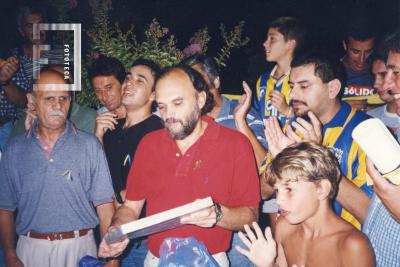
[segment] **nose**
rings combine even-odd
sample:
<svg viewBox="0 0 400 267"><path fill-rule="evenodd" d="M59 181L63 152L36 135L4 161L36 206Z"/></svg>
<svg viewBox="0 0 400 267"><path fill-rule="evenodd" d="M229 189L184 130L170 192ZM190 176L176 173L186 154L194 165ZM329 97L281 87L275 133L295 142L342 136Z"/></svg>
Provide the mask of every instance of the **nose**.
<svg viewBox="0 0 400 267"><path fill-rule="evenodd" d="M382 86L383 90L390 90L393 86L394 83L392 75L393 70L389 69L385 76L385 78L383 80L383 84Z"/></svg>

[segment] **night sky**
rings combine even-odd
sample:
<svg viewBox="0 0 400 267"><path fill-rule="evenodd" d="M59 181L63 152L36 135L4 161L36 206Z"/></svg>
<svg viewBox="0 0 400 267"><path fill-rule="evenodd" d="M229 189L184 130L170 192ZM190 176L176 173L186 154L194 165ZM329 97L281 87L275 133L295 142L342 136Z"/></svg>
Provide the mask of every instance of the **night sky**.
<svg viewBox="0 0 400 267"><path fill-rule="evenodd" d="M249 44L244 48L232 51L231 57L227 63L227 68L222 70L221 74L223 85L223 91L236 93L240 92L241 80L246 80L253 84L258 75L268 68L264 55L262 44L265 38L267 25L270 21L279 16L296 16L302 19L308 27L310 32L309 42L316 46L325 47L340 58L343 54L341 46L341 38L347 24L353 20L362 16L370 19L379 29L380 35L400 27L400 0L349 0L345 1L325 0L321 1L311 0L306 1L286 0L266 0L262 1L250 0L227 1L223 0L185 0L157 0L113 0L111 13L111 20L119 22L121 27L127 29L131 24L135 24L135 32L139 39L153 18L157 18L163 27L167 27L178 38L178 46L184 49L189 39L198 29L207 25L212 39L208 49L211 56L215 56L218 49L221 45L218 27L223 22L229 30L240 21L245 20L245 35L250 38ZM9 1L2 0L0 5L1 9L0 28L1 40L0 47L2 56L11 47L16 45L18 38L14 17L17 5L26 2L19 0ZM92 19L87 0L78 0L78 7L69 12L74 22L81 22L84 28L90 26ZM49 15L54 17L54 12L50 11ZM46 1L35 1L41 3L46 3Z"/></svg>

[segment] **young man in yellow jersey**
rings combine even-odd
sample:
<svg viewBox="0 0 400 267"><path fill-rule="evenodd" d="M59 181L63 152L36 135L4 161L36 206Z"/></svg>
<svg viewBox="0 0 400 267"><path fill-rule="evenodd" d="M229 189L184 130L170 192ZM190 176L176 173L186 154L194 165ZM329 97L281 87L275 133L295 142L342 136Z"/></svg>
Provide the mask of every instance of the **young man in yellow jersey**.
<svg viewBox="0 0 400 267"><path fill-rule="evenodd" d="M283 126L286 117L290 114L290 109L288 105L288 96L290 92L290 88L288 84L289 79L290 65L295 53L303 48L305 40L305 30L298 19L291 17L280 17L270 23L267 34L267 38L264 43L265 52L267 62L275 62L276 64L274 68L262 74L259 78L256 85L256 92L253 103L254 106L264 121L271 116L277 117Z"/></svg>

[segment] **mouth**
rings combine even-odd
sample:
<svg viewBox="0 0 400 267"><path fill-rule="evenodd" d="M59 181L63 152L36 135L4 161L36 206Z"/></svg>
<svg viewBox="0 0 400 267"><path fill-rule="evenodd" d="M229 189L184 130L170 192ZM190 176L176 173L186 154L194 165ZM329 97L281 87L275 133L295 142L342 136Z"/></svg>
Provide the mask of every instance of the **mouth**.
<svg viewBox="0 0 400 267"><path fill-rule="evenodd" d="M400 93L394 92L392 91L394 90L388 90L388 94L390 95L396 100L400 99Z"/></svg>
<svg viewBox="0 0 400 267"><path fill-rule="evenodd" d="M280 216L284 216L283 217L287 216L289 212L283 209L279 209L279 212Z"/></svg>

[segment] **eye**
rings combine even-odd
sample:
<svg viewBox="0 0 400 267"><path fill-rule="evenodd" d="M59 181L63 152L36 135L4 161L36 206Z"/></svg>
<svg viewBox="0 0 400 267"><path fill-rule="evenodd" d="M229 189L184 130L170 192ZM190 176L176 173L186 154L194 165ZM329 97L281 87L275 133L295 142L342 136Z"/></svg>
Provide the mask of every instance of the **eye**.
<svg viewBox="0 0 400 267"><path fill-rule="evenodd" d="M165 106L163 105L158 104L158 108L160 111L165 109Z"/></svg>
<svg viewBox="0 0 400 267"><path fill-rule="evenodd" d="M176 106L178 106L182 104L182 100L178 100L180 101L175 101L174 104Z"/></svg>
<svg viewBox="0 0 400 267"><path fill-rule="evenodd" d="M284 191L289 193L292 192L292 188L289 187L285 187Z"/></svg>

